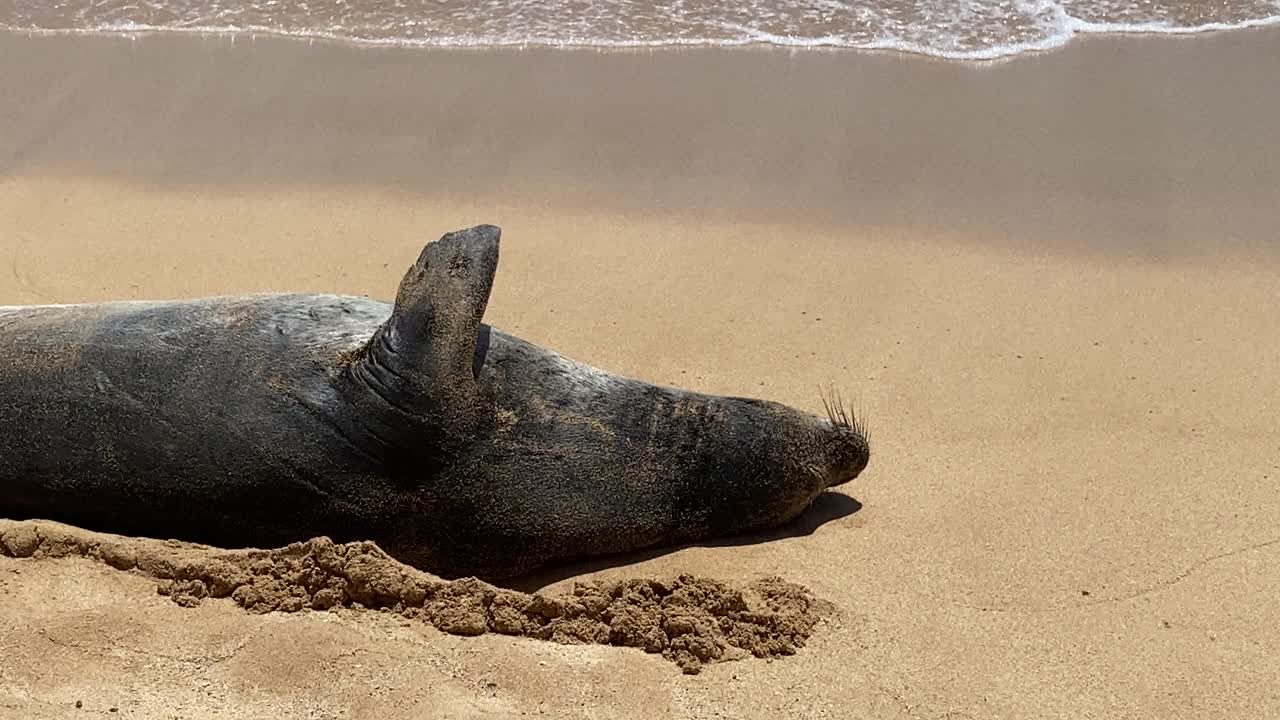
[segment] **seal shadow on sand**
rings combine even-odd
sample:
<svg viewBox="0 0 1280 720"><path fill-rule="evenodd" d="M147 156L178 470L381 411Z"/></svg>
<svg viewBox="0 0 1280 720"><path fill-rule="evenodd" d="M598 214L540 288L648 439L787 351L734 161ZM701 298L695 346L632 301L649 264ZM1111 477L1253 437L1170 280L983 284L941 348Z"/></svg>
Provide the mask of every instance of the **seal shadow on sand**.
<svg viewBox="0 0 1280 720"><path fill-rule="evenodd" d="M711 540L673 545L658 546L636 551L582 559L545 567L527 574L505 579L485 579L496 586L528 593L537 592L553 584L582 575L641 562L660 557L692 547L718 548L743 546L812 535L818 528L831 522L851 516L863 508L862 502L842 493L828 490L818 495L807 509L790 522L774 528Z"/></svg>

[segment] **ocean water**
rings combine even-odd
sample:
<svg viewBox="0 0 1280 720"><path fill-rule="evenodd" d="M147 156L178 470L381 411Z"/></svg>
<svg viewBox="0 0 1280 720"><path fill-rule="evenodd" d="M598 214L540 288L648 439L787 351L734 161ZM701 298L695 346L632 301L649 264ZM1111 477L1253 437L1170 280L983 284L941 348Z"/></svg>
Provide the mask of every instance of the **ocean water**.
<svg viewBox="0 0 1280 720"><path fill-rule="evenodd" d="M649 47L675 45L743 45L756 43L795 47L838 47L897 50L955 59L991 59L1062 46L1081 33L1192 33L1280 23L1280 0L1 0L0 29L32 33L135 33L159 31L287 35L379 44L470 47L515 46Z"/></svg>

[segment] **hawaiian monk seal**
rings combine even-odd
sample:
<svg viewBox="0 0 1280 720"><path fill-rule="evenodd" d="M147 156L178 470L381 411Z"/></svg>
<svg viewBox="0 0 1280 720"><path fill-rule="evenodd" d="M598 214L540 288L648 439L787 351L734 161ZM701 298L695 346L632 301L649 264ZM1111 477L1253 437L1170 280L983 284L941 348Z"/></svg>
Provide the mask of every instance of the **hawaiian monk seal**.
<svg viewBox="0 0 1280 720"><path fill-rule="evenodd" d="M720 537L777 525L797 515L825 488L852 480L868 465L869 447L863 428L838 407L824 419L766 401L685 392L608 374L482 324L498 260L500 229L480 225L430 242L404 277L392 305L364 298L316 294L276 294L175 301L0 307L0 517L52 519L99 531L191 541L228 547L270 547L325 534L337 541L370 539L402 561L443 576L508 577L554 561Z"/></svg>

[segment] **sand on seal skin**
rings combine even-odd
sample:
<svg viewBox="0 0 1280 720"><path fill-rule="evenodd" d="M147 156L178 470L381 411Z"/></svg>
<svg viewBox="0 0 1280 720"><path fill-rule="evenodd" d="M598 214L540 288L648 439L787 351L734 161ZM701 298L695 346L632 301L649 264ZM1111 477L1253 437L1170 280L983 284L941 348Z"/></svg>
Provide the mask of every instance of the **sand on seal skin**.
<svg viewBox="0 0 1280 720"><path fill-rule="evenodd" d="M228 598L251 612L326 610L336 607L383 610L431 624L442 632L470 636L493 632L570 644L593 643L638 647L676 662L685 673L696 674L704 663L752 656L767 658L795 654L831 606L813 597L805 588L770 576L738 589L707 578L643 579L577 583L569 595L528 594L497 588L473 578L445 581L397 562L371 542L336 544L327 538L316 538L277 549L228 551L186 543L135 538L92 532L50 521L0 521L0 554L43 561L79 556L97 559L118 570L136 572L161 581L156 591L189 608L208 598Z"/></svg>

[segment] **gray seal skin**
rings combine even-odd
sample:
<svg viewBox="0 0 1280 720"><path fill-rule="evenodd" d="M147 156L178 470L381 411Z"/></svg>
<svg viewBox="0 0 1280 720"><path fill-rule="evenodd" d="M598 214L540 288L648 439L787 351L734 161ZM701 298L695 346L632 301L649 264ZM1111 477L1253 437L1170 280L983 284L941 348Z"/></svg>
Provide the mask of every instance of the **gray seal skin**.
<svg viewBox="0 0 1280 720"><path fill-rule="evenodd" d="M0 307L0 517L49 519L112 533L178 539L226 547L272 547L325 534L337 541L372 540L399 560L442 576L510 577L553 562L718 538L782 524L800 513L823 489L855 479L868 463L870 449L861 425L838 408L823 419L773 402L688 392L620 377L580 363L481 323L497 266L500 229L485 225L447 234L426 247L400 284L394 303L325 294L275 294L173 301Z"/></svg>

